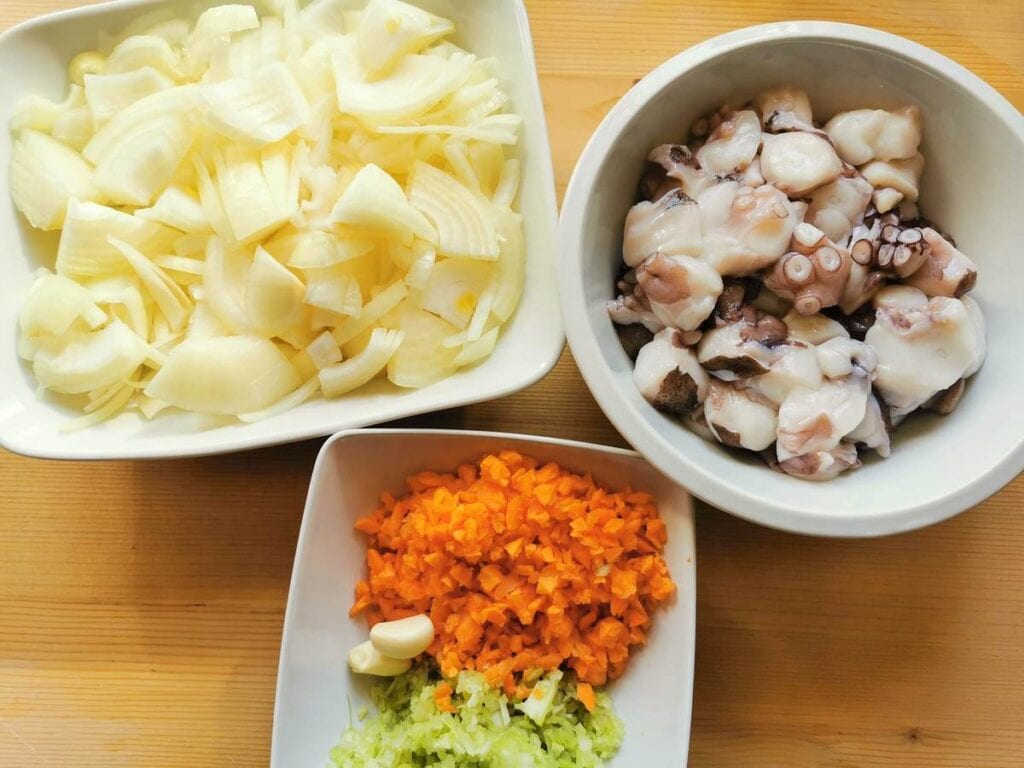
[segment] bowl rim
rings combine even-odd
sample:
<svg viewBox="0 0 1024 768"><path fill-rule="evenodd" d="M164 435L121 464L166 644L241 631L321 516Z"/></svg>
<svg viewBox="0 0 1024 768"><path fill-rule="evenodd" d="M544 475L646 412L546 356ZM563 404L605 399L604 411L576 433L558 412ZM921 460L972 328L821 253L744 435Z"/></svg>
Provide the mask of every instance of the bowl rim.
<svg viewBox="0 0 1024 768"><path fill-rule="evenodd" d="M661 433L637 417L606 362L595 335L591 333L583 293L583 276L579 268L581 235L589 193L605 160L636 113L674 81L700 65L740 49L786 41L820 41L858 46L901 59L971 93L1024 144L1024 116L1000 93L968 69L936 51L900 36L868 27L843 23L810 20L772 23L743 28L711 38L668 59L634 85L605 116L580 155L564 195L559 230L558 283L567 338L581 374L601 408L619 432L657 468L705 501L747 520L784 531L821 536L864 537L887 535L916 529L950 518L984 500L1024 471L1024 437L989 470L955 492L944 497L876 513L836 516L766 500L715 475L671 444Z"/></svg>
<svg viewBox="0 0 1024 768"><path fill-rule="evenodd" d="M279 764L274 746L281 738L279 731L282 727L287 652L293 638L289 630L292 625L300 573L309 541L314 511L314 496L320 482L324 465L329 459L335 445L352 438L411 435L441 439L452 438L480 438L516 442L539 443L556 448L571 448L648 464L652 472L663 475L666 483L673 485L682 491L687 502L685 510L680 510L690 556L682 575L673 576L679 590L684 589L692 595L686 617L689 630L681 645L687 652L682 662L687 664L685 688L681 692L689 702L689 718L679 726L685 728L687 750L691 741L697 625L697 558L696 517L692 497L688 489L675 483L637 451L602 444L534 434L478 430L416 428L389 428L377 427L345 430L331 435L319 449L311 473L297 538L282 624L271 731L270 768L278 768ZM682 766L687 764L685 751Z"/></svg>
<svg viewBox="0 0 1024 768"><path fill-rule="evenodd" d="M0 395L0 448L25 457L70 461L175 459L201 457L275 446L326 436L336 432L501 399L535 385L557 365L567 341L558 301L546 310L552 315L542 343L529 344L530 357L512 369L494 369L492 386L470 390L462 386L441 397L434 395L430 403L408 404L400 401L379 419L368 421L356 413L333 416L329 413L315 425L296 426L285 422L270 432L232 430L216 439L200 438L204 433L195 431L196 443L168 446L157 440L140 440L134 435L124 435L103 444L63 447L49 443L39 445L5 427L5 413L22 408L19 401ZM546 203L544 217L531 220L548 242L550 254L542 254L538 268L531 269L527 256L527 274L524 284L524 294L531 281L537 283L555 275L556 263L558 207L553 160L530 23L524 0L511 0L516 26L514 37L527 65L517 75L531 102L535 102L537 117L529 154L538 158L532 163ZM144 12L151 7L181 7L186 14L196 10L184 0L108 0L99 3L57 10L26 19L0 32L0 48L9 43L12 38L52 24L65 24L113 13ZM198 7L217 5L216 0L207 0ZM484 362L463 370L473 370L488 363ZM508 323L499 343L508 335ZM257 0L241 0L258 6Z"/></svg>

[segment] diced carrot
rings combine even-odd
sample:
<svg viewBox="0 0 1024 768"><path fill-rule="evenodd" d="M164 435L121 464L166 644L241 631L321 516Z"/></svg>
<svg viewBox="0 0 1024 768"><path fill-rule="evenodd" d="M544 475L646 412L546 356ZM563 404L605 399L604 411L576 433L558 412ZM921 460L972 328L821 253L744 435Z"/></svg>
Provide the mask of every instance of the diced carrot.
<svg viewBox="0 0 1024 768"><path fill-rule="evenodd" d="M484 671L489 682L511 695L532 689L523 676L563 665L575 671L581 686L577 694L585 705L595 686L622 672L632 646L645 644L652 611L671 596L675 588L661 554L667 535L652 496L628 488L617 493L598 486L589 475L576 475L552 463L544 464L513 451L503 451L459 467L454 475L425 471L407 479L409 494L402 498L382 493L379 509L356 522L356 529L368 535L367 578L357 585L351 615L365 615L371 623L426 612L438 631L429 650L447 678L466 668ZM450 703L450 694L439 693L439 709Z"/></svg>
<svg viewBox="0 0 1024 768"><path fill-rule="evenodd" d="M588 712L593 712L596 707L596 696L593 688L589 683L582 682L577 685L576 697L584 706Z"/></svg>
<svg viewBox="0 0 1024 768"><path fill-rule="evenodd" d="M452 693L454 692L452 686L446 682L442 682L436 686L434 693L434 699L435 705L439 711L450 713L455 713L457 710L451 699Z"/></svg>

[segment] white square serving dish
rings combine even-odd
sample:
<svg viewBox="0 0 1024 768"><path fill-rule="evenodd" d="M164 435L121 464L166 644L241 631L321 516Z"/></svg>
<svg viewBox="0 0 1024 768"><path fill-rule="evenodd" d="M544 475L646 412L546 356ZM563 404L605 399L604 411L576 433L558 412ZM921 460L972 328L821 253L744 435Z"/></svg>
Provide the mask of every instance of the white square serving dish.
<svg viewBox="0 0 1024 768"><path fill-rule="evenodd" d="M0 79L0 203L0 315L0 447L38 457L68 459L132 459L177 457L221 453L295 441L351 428L501 397L527 387L543 377L556 363L564 343L554 276L554 250L557 210L549 144L526 10L521 0L413 0L419 5L455 20L458 29L454 41L480 55L495 58L499 78L512 97L512 108L524 117L519 150L522 162L521 211L525 224L528 273L520 307L505 328L493 355L481 364L421 390L402 390L380 382L337 400L314 399L282 415L252 425L179 412L163 414L148 423L132 412L80 432L62 433L60 427L76 414L52 396L38 396L32 371L15 355L18 311L38 266L52 266L57 244L53 234L34 231L16 211L7 192L12 140L7 128L15 102L26 94L38 94L60 101L65 93L67 63L77 52L95 47L99 32L116 33L139 15L171 8L186 16L227 0L122 0L59 12L23 23L0 35L0 71L10 75ZM342 0L357 9L364 0Z"/></svg>
<svg viewBox="0 0 1024 768"><path fill-rule="evenodd" d="M625 723L625 741L610 765L614 768L685 768L691 716L696 601L694 528L690 496L631 451L541 437L463 431L358 430L335 435L322 448L314 468L298 543L284 626L274 718L271 768L316 768L329 765L328 754L348 725L350 715L369 702L370 682L347 671L347 651L368 637L365 620L348 618L356 582L364 576L366 541L353 527L357 518L375 509L381 492L403 493L407 475L423 470L452 471L460 464L477 460L486 452L510 448L579 472L591 471L596 481L616 489L629 485L653 493L669 532L664 556L678 588L675 598L657 611L647 646L633 652L626 673L609 687L614 709Z"/></svg>

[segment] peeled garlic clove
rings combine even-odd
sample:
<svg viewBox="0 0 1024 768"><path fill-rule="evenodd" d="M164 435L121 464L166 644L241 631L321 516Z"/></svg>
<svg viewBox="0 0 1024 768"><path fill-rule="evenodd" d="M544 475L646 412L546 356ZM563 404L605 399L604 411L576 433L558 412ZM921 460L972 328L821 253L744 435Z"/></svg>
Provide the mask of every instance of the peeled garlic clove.
<svg viewBox="0 0 1024 768"><path fill-rule="evenodd" d="M427 650L433 640L435 632L432 620L425 613L398 620L378 623L371 629L370 639L373 646L381 655L400 660L412 659Z"/></svg>
<svg viewBox="0 0 1024 768"><path fill-rule="evenodd" d="M351 670L356 673L385 677L395 677L404 673L410 669L412 665L411 659L398 659L386 656L377 651L372 642L368 640L352 648L348 655L348 663Z"/></svg>

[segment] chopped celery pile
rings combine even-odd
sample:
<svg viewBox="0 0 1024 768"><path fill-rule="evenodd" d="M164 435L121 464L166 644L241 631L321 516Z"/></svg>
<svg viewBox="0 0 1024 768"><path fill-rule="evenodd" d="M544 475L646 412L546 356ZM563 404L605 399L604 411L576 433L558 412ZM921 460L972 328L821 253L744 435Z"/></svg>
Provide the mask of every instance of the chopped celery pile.
<svg viewBox="0 0 1024 768"><path fill-rule="evenodd" d="M554 688L554 693L539 725L522 711L524 705L511 702L501 690L490 687L480 673L463 671L454 683L451 701L457 712L442 712L435 703L435 690L443 682L433 668L423 664L375 688L373 695L379 714L359 727L349 727L329 756L338 768L418 768L432 765L441 768L600 768L620 748L624 727L611 708L608 694L598 691L595 710L590 714L575 697L576 680L571 676L550 675L542 680L545 700Z"/></svg>

